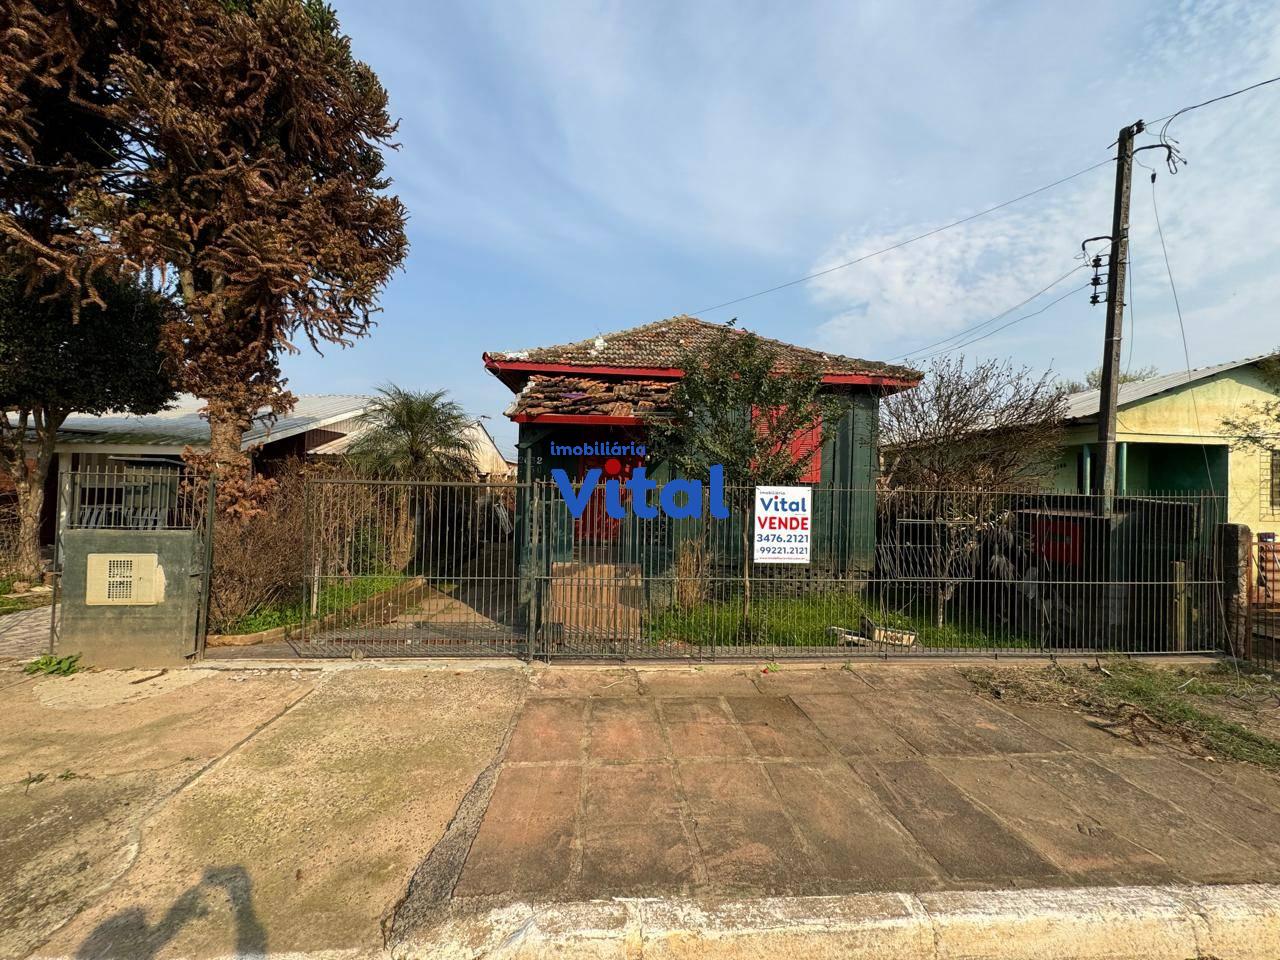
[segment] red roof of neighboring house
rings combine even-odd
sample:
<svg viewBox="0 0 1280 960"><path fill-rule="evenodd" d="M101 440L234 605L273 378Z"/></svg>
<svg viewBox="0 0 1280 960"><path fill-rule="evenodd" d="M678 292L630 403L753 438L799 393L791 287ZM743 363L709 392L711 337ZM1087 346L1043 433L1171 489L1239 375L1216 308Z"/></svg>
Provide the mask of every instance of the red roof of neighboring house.
<svg viewBox="0 0 1280 960"><path fill-rule="evenodd" d="M577 422L638 422L660 392L659 386L683 376L680 364L687 351L712 346L726 329L739 333L747 332L687 316L680 316L575 342L525 350L484 353L484 365L519 396L506 414L516 421L585 419ZM814 350L760 337L780 354L780 370L819 370L828 384L877 387L891 392L918 384L922 374L910 368Z"/></svg>

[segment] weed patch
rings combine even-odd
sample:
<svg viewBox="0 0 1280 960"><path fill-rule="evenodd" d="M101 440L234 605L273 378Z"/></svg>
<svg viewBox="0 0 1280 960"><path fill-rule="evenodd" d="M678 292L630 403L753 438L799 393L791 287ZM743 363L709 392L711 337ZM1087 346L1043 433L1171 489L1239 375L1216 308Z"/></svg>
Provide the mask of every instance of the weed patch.
<svg viewBox="0 0 1280 960"><path fill-rule="evenodd" d="M79 664L80 654L57 656L47 654L39 657L24 666L24 674L40 674L54 676L67 676L73 674L82 669Z"/></svg>
<svg viewBox="0 0 1280 960"><path fill-rule="evenodd" d="M1052 665L1041 669L1013 668L971 668L961 672L981 691L1004 702L1060 705L1100 718L1106 728L1144 744L1149 737L1171 739L1199 756L1244 761L1280 770L1280 742L1224 715L1224 704L1245 710L1280 696L1280 686L1270 674L1218 664L1211 668L1166 669L1131 660L1114 658L1087 666Z"/></svg>

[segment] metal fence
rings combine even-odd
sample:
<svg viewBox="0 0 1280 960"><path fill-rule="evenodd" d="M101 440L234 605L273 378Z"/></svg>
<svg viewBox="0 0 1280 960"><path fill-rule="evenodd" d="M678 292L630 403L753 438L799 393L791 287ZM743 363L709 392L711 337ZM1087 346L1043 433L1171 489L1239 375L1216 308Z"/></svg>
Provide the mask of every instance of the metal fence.
<svg viewBox="0 0 1280 960"><path fill-rule="evenodd" d="M640 517L623 496L611 512L601 486L574 512L555 484L446 484L319 479L308 484L308 543L303 571L305 616L296 648L312 655L424 655L492 653L550 658L774 658L1095 652L1164 653L1216 650L1224 635L1215 532L1225 517L1225 497L1197 492L1118 496L1108 516L1095 496L1053 493L813 488L811 554L808 564L762 564L752 560L750 489L726 489L729 518L712 518L708 504L674 499L685 515Z"/></svg>
<svg viewBox="0 0 1280 960"><path fill-rule="evenodd" d="M303 572L303 620L295 646L300 654L317 656L379 656L527 654L530 648L530 590L517 553L516 514L527 507L529 487L508 483L432 483L328 479L309 480L306 493L306 553Z"/></svg>
<svg viewBox="0 0 1280 960"><path fill-rule="evenodd" d="M1274 533L1258 534L1251 547L1248 576L1250 590L1249 605L1250 616L1248 650L1251 658L1268 667L1280 666L1280 543Z"/></svg>

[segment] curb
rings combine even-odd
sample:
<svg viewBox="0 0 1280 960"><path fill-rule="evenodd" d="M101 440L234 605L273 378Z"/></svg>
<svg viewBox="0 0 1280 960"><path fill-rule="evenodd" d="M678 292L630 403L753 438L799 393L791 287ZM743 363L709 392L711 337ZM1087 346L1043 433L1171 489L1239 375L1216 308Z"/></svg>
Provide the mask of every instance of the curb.
<svg viewBox="0 0 1280 960"><path fill-rule="evenodd" d="M404 959L461 960L551 957L602 960L764 957L857 960L1109 960L1193 960L1199 956L1231 960L1276 960L1280 955L1280 885L1234 885L1048 889L761 898L747 900L635 899L555 904L516 904L466 916L453 915L427 933L398 944L393 956Z"/></svg>

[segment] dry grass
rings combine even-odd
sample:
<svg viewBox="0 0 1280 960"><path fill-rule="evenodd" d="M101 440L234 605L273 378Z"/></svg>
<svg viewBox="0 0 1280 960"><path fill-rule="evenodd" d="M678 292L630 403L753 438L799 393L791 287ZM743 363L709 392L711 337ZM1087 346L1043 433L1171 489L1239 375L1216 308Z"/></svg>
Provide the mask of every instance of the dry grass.
<svg viewBox="0 0 1280 960"><path fill-rule="evenodd" d="M1271 674L1230 663L1203 667L1168 669L1134 660L1115 658L1084 666L1064 666L1056 663L1044 668L967 669L964 675L986 694L1005 702L1059 705L1097 718L1101 726L1141 744L1154 740L1173 743L1200 757L1245 761L1280 770L1280 742L1263 732L1275 723L1274 713L1280 709L1280 682Z"/></svg>

